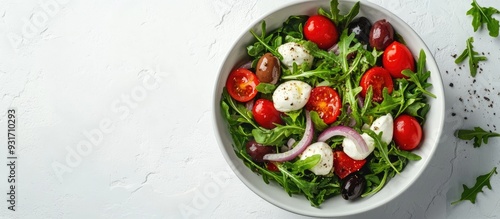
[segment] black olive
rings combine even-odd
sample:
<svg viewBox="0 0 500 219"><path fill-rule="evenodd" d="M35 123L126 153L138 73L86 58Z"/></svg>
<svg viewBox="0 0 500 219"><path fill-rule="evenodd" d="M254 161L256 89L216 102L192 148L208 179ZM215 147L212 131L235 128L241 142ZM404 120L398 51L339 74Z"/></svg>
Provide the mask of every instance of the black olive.
<svg viewBox="0 0 500 219"><path fill-rule="evenodd" d="M357 198L360 197L364 190L366 186L366 181L364 177L358 172L356 172L349 175L342 181L341 190L341 196L346 200L352 200Z"/></svg>
<svg viewBox="0 0 500 219"><path fill-rule="evenodd" d="M355 33L355 38L360 42L364 44L369 44L369 37L370 31L372 26L369 20L365 17L359 17L355 19L348 25L348 34Z"/></svg>
<svg viewBox="0 0 500 219"><path fill-rule="evenodd" d="M269 146L265 146L256 142L255 140L250 140L246 145L246 151L254 161L259 162L264 162L263 157L265 154L274 153L274 147Z"/></svg>
<svg viewBox="0 0 500 219"><path fill-rule="evenodd" d="M369 39L370 46L377 49L377 50L382 51L389 45L394 41L394 30L392 26L389 22L384 19L375 22L370 30Z"/></svg>

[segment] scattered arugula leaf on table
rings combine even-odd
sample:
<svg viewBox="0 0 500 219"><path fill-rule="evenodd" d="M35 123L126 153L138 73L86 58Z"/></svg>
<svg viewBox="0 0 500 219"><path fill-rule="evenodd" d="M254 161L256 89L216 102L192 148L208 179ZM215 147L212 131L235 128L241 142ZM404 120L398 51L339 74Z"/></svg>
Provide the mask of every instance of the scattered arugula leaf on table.
<svg viewBox="0 0 500 219"><path fill-rule="evenodd" d="M477 71L479 61L485 61L488 59L484 56L478 56L478 52L477 52L473 50L473 46L472 44L474 41L473 37L471 37L467 39L466 44L467 44L466 48L462 53L455 61L456 65L464 61L466 59L465 58L469 57L469 63L470 73L472 77L476 77Z"/></svg>
<svg viewBox="0 0 500 219"><path fill-rule="evenodd" d="M490 132L486 131L480 127L476 127L472 130L468 130L464 129L456 130L455 135L457 137L460 139L465 140L470 140L474 139L474 147L480 147L482 143L483 143L487 144L490 137L500 137L500 133Z"/></svg>
<svg viewBox="0 0 500 219"><path fill-rule="evenodd" d="M484 175L482 175L476 178L476 182L474 186L470 188L468 188L465 184L463 185L464 191L463 191L460 199L451 203L453 205L458 203L462 201L468 200L472 202L474 204L476 200L477 195L479 192L483 192L482 189L486 185L491 191L492 187L491 189L490 179L493 174L497 174L496 167L494 167L490 172Z"/></svg>
<svg viewBox="0 0 500 219"><path fill-rule="evenodd" d="M467 15L471 15L473 17L472 24L474 31L475 32L486 23L486 26L489 31L489 35L492 37L497 37L499 34L499 28L500 26L499 21L494 18L493 17L494 14L500 14L500 11L495 8L491 7L482 7L475 1L477 0L473 0L472 4L471 2L472 8L466 12Z"/></svg>

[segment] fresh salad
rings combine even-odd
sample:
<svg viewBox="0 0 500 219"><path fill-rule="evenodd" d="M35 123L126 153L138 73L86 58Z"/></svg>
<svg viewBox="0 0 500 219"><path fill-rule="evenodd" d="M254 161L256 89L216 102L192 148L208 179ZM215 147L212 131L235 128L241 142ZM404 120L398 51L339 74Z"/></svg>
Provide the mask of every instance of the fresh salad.
<svg viewBox="0 0 500 219"><path fill-rule="evenodd" d="M403 171L408 162L422 159L411 150L419 147L422 140L422 128L430 106L426 99L436 97L426 89L432 85L426 81L431 75L425 68L425 53L421 50L418 57L414 57L403 40L386 19L372 21L358 15L360 3L356 3L347 14L340 14L337 0L331 0L329 11L319 7L316 15L292 15L277 29L268 31L264 20L259 34L254 30L249 31L255 38L254 42L247 46L248 61L240 66L234 66L227 79L220 104L232 138L235 152L247 167L261 175L265 183L278 183L289 195L302 194L309 200L312 206L319 207L326 199L339 195L347 200L370 196L380 191L391 178Z"/></svg>

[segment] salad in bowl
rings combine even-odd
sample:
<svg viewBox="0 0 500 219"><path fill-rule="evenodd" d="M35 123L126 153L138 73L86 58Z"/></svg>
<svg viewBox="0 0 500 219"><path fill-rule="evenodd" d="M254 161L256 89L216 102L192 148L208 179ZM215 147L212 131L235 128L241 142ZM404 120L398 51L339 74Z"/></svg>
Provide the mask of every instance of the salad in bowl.
<svg viewBox="0 0 500 219"><path fill-rule="evenodd" d="M328 4L311 1L289 6L285 12L278 11L282 20L276 22L278 16L271 14L273 25L268 26L268 20L263 19L251 28L231 51L240 55L229 55L221 71L216 89L216 108L217 130L224 133L225 143L222 149L238 176L257 193L278 206L300 213L307 214L280 201L276 202L265 192L266 186L275 193L277 188L292 199L298 196L308 201L315 211L333 202L355 205L381 193L391 181L406 180L405 172L409 169L412 175L395 194L402 192L421 172L429 160L437 144L442 127L444 102L441 81L437 67L428 50L415 33L393 15L373 5L352 1L340 2L333 0ZM255 176L247 179L249 172L260 178L260 184L256 185ZM329 216L342 214L311 214L317 216ZM431 116L433 125L428 125ZM412 44L408 40L419 40ZM229 139L230 147L226 146ZM377 203L368 205L374 207Z"/></svg>

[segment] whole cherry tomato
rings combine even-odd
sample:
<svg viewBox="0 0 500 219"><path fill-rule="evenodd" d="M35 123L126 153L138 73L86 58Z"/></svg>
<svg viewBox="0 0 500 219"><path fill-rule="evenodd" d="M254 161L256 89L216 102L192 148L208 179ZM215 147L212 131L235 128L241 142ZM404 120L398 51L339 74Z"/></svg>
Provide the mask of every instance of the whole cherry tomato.
<svg viewBox="0 0 500 219"><path fill-rule="evenodd" d="M413 57L409 49L404 45L396 41L392 42L385 50L383 54L382 62L385 69L389 71L393 78L402 78L406 77L401 72L406 69L408 69L414 72L415 70L415 62Z"/></svg>
<svg viewBox="0 0 500 219"><path fill-rule="evenodd" d="M330 124L336 121L340 113L341 107L342 102L338 93L333 88L326 86L320 86L312 89L309 99L305 106L307 110L313 110L317 112L322 120L327 124Z"/></svg>
<svg viewBox="0 0 500 219"><path fill-rule="evenodd" d="M420 144L422 137L422 129L419 123L415 117L408 115L404 114L399 116L395 119L394 124L393 138L397 146L402 150L410 151L414 149Z"/></svg>
<svg viewBox="0 0 500 219"><path fill-rule="evenodd" d="M373 94L372 100L376 102L383 102L383 88L386 87L390 95L393 90L393 83L392 78L389 72L385 69L381 67L374 67L365 72L361 79L360 84L362 88L361 95L365 97L369 87L371 86Z"/></svg>
<svg viewBox="0 0 500 219"><path fill-rule="evenodd" d="M333 46L338 40L338 32L336 27L334 23L328 18L321 15L314 15L309 17L304 26L303 31L306 39L313 42L317 44L320 49L327 49Z"/></svg>
<svg viewBox="0 0 500 219"><path fill-rule="evenodd" d="M277 126L274 124L283 124L283 121L281 117L281 112L277 111L272 101L265 99L258 99L254 104L252 110L253 116L256 122L261 126L265 128L270 129L274 128Z"/></svg>
<svg viewBox="0 0 500 219"><path fill-rule="evenodd" d="M255 87L259 84L259 80L255 74L249 70L244 68L239 68L232 71L229 75L226 82L226 88L230 96L234 99L240 102L247 102L253 99L257 94L258 92Z"/></svg>

